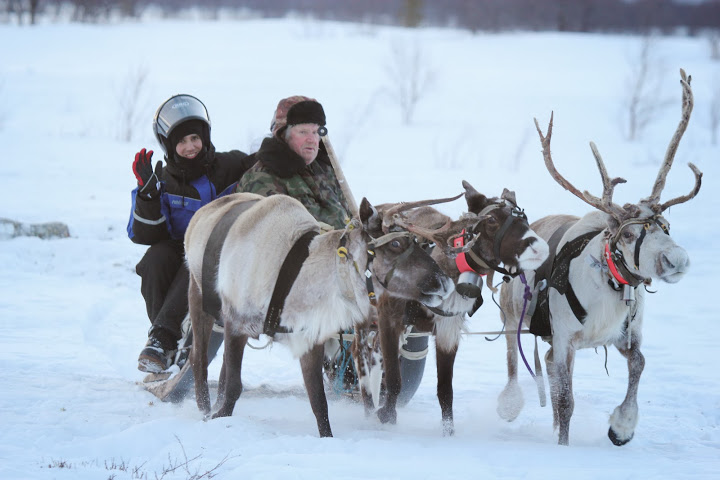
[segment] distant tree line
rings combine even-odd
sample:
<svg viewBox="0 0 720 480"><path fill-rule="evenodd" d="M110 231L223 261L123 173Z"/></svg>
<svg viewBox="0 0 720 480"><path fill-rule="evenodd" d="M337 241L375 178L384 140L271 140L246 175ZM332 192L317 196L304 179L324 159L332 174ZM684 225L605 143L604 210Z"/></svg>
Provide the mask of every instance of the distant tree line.
<svg viewBox="0 0 720 480"><path fill-rule="evenodd" d="M207 12L209 19L224 11L244 12L258 17L273 18L291 15L305 15L313 18L411 27L426 26L465 28L474 32L481 31L495 32L514 30L629 33L670 33L682 28L690 34L703 30L720 30L720 0L708 0L690 3L675 0L234 0L0 0L0 22L35 23L40 16L82 22L102 22L114 18L136 18L148 8L155 8L165 16L174 17L191 8Z"/></svg>

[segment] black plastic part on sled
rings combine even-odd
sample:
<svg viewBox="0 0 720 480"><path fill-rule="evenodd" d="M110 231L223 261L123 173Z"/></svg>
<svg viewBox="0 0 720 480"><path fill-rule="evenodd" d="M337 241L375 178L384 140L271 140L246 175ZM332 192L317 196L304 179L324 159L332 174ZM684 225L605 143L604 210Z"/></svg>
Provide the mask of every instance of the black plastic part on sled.
<svg viewBox="0 0 720 480"><path fill-rule="evenodd" d="M425 368L426 356L416 360L412 360L402 356L400 358L400 369L402 385L401 390L398 396L397 403L400 407L407 404L415 394L421 382ZM403 348L409 352L421 352L428 348L429 336L425 335L416 337L409 337ZM415 329L411 330L414 334Z"/></svg>

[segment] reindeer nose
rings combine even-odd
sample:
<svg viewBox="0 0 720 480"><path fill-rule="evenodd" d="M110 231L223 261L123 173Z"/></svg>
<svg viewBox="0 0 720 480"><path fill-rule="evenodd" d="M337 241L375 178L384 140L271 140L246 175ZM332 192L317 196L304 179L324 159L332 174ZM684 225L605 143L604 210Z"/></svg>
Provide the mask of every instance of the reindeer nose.
<svg viewBox="0 0 720 480"><path fill-rule="evenodd" d="M661 259L663 266L666 270L674 270L676 269L675 265L671 260L666 254L663 254Z"/></svg>
<svg viewBox="0 0 720 480"><path fill-rule="evenodd" d="M455 288L452 280L448 277L442 274L436 274L427 281L420 285L421 292L426 295L437 295L443 298L447 297Z"/></svg>

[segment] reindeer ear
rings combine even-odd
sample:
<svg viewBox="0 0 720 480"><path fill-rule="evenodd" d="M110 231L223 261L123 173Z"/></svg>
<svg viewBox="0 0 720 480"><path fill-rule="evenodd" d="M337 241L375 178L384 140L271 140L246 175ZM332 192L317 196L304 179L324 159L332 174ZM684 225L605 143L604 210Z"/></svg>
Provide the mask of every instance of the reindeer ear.
<svg viewBox="0 0 720 480"><path fill-rule="evenodd" d="M607 223L608 227L611 232L616 232L619 227L620 227L620 223L617 218L611 215L607 215Z"/></svg>
<svg viewBox="0 0 720 480"><path fill-rule="evenodd" d="M479 214L482 210L487 204L487 197L478 192L474 187L467 182L468 181L463 180L462 185L465 189L465 196L468 207L468 211L472 213Z"/></svg>
<svg viewBox="0 0 720 480"><path fill-rule="evenodd" d="M501 193L501 198L513 203L511 204L517 206L516 195L514 191L511 191L506 188L504 188L502 194Z"/></svg>
<svg viewBox="0 0 720 480"><path fill-rule="evenodd" d="M377 209L364 197L361 202L359 210L360 218L364 228L367 230L372 231L380 230L382 219Z"/></svg>

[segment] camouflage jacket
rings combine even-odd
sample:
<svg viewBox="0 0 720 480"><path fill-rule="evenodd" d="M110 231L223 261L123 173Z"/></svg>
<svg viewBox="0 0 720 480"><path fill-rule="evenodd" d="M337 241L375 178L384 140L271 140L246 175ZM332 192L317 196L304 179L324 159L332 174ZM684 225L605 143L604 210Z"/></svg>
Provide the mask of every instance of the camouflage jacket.
<svg viewBox="0 0 720 480"><path fill-rule="evenodd" d="M316 160L309 165L284 142L273 137L264 138L259 150L251 156L256 156L256 163L243 175L237 188L237 192L249 192L267 196L275 194L284 194L298 199L318 221L324 222L338 229L343 228L350 218L350 209L339 185L335 173L322 143Z"/></svg>

